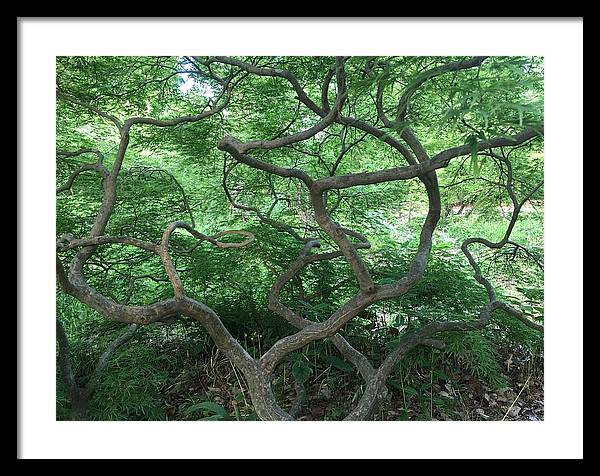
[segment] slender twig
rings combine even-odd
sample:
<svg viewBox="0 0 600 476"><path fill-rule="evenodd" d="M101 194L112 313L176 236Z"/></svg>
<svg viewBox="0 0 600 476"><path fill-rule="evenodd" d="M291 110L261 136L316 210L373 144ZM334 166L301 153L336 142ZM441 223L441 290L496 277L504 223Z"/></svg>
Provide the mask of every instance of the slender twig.
<svg viewBox="0 0 600 476"><path fill-rule="evenodd" d="M505 421L506 418L524 390L528 384L531 377L531 373L526 380L526 381L517 395L504 415L501 421Z"/></svg>

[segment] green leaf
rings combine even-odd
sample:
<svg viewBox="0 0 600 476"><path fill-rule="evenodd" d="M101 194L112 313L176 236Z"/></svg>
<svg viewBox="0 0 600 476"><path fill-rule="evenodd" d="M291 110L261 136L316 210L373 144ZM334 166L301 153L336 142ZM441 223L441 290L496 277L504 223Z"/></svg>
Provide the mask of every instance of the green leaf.
<svg viewBox="0 0 600 476"><path fill-rule="evenodd" d="M196 412L207 412L214 413L207 419L229 419L230 416L228 411L221 405L211 401L205 401L198 403L194 404L187 408L184 413L187 415L190 415ZM211 418L216 417L218 418Z"/></svg>
<svg viewBox="0 0 600 476"><path fill-rule="evenodd" d="M295 380L299 383L303 383L307 381L310 376L313 372L311 368L303 361L296 361L293 365L292 370L292 374Z"/></svg>
<svg viewBox="0 0 600 476"><path fill-rule="evenodd" d="M450 379L450 377L444 372L440 370L434 370L433 372L433 376L437 378L445 381L449 381Z"/></svg>
<svg viewBox="0 0 600 476"><path fill-rule="evenodd" d="M330 355L325 359L334 367L335 367L340 370L347 372L352 372L354 371L354 367L352 365L345 361L335 356L331 355Z"/></svg>
<svg viewBox="0 0 600 476"><path fill-rule="evenodd" d="M473 134L467 138L467 143L471 149L471 170L475 177L479 177L480 173L480 164L478 158L477 139L477 135Z"/></svg>
<svg viewBox="0 0 600 476"><path fill-rule="evenodd" d="M449 120L454 119L457 114L456 115L456 110L452 107L450 107L445 113L443 117L444 120Z"/></svg>
<svg viewBox="0 0 600 476"><path fill-rule="evenodd" d="M404 389L404 393L409 397L418 395L420 392L414 388L410 386L405 386Z"/></svg>
<svg viewBox="0 0 600 476"><path fill-rule="evenodd" d="M475 151L471 153L471 164L472 172L475 177L479 177L480 175L480 163L478 159L477 151L475 149Z"/></svg>

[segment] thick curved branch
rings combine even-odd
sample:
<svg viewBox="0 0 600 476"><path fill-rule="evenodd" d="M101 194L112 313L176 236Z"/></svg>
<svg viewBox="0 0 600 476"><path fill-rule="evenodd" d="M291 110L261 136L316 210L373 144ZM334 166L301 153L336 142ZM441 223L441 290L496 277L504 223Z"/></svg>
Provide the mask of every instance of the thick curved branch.
<svg viewBox="0 0 600 476"><path fill-rule="evenodd" d="M465 145L448 149L435 155L429 160L412 165L381 170L374 172L368 172L321 178L314 182L314 187L320 190L341 189L361 185L375 184L384 182L410 179L447 166L451 159L472 153L471 145ZM478 142L476 146L478 151L504 146L512 146L520 144L539 136L540 132L536 129L529 128L511 137L498 137L488 140Z"/></svg>
<svg viewBox="0 0 600 476"><path fill-rule="evenodd" d="M391 284L380 286L377 294L380 299L385 299L402 296L408 292L424 274L427 264L432 245L432 238L441 214L441 202L435 174L429 174L428 181L424 181L428 195L429 207L427 215L422 225L419 240L419 246L409 265L409 270L406 276Z"/></svg>
<svg viewBox="0 0 600 476"><path fill-rule="evenodd" d="M540 126L539 128L527 128L520 132L512 136L500 136L477 142L475 148L478 152L499 147L512 147L520 145L534 138L543 136L544 127ZM446 164L450 160L457 157L471 153L473 149L471 145L462 145L464 146L454 147L441 152L432 157L431 161L440 161Z"/></svg>
<svg viewBox="0 0 600 476"><path fill-rule="evenodd" d="M217 62L234 66L241 69L246 72L260 76L279 77L287 80L297 94L299 100L315 113L320 115L322 111L308 96L300 84L298 80L290 71L286 70L270 68L258 67L234 58L228 57L217 56L209 58L208 63L213 62Z"/></svg>
<svg viewBox="0 0 600 476"><path fill-rule="evenodd" d="M283 177L292 177L297 178L303 182L309 187L313 184L313 179L307 173L300 169L283 167L274 165L255 158L247 154L240 152L242 144L239 140L231 136L224 136L216 146L221 150L229 153L237 161L245 164L251 167L273 174Z"/></svg>
<svg viewBox="0 0 600 476"><path fill-rule="evenodd" d="M302 141L306 140L314 136L319 132L322 131L334 122L343 106L346 94L345 87L345 80L343 59L338 58L336 62L336 75L338 83L338 94L334 106L329 113L322 118L318 123L308 129L286 136L270 140L266 140L252 141L244 143L238 142L235 144L238 154L244 154L253 149L269 150L286 146Z"/></svg>
<svg viewBox="0 0 600 476"><path fill-rule="evenodd" d="M127 119L120 128L120 141L114 164L109 174L104 180L104 192L101 205L89 235L91 238L103 235L115 205L116 199L116 184L129 143L129 134L132 127L137 124L144 124L162 127L168 127L186 123L195 122L218 113L225 107L231 97L232 89L231 76L217 98L216 103L221 103L208 110L192 116L183 116L168 120L161 120L145 117L135 117ZM83 266L94 252L95 246L89 246L80 250L72 260L69 273L71 277L83 283Z"/></svg>
<svg viewBox="0 0 600 476"><path fill-rule="evenodd" d="M288 80L296 92L299 100L312 111L323 118L330 117L331 109L327 99L329 86L333 77L336 73L336 68L333 67L328 70L323 81L321 97L322 107L317 106L307 95L291 72L284 70L278 70L270 68L260 68L235 59L223 57L217 57L210 60L220 62L238 67L247 72L261 76L268 76L281 77ZM400 142L395 139L385 132L370 124L357 118L342 116L340 107L340 112L334 117L334 121L346 126L350 126L361 130L368 134L380 139L401 153L410 163L414 163L410 151ZM340 98L340 86L338 81L338 101Z"/></svg>
<svg viewBox="0 0 600 476"><path fill-rule="evenodd" d="M198 320L207 330L221 351L237 366L243 371L252 389L253 401L262 419L292 419L289 415L279 408L274 402L272 392L267 382L268 376L261 371L254 360L229 333L215 313L205 305L184 296L180 282L167 250L168 241L175 228L184 228L196 238L208 241L221 248L243 247L255 237L250 233L228 230L211 237L197 232L190 226L182 222L176 222L167 228L159 245L145 242L127 237L105 237L103 234L114 207L116 196L116 183L129 142L129 134L131 127L137 124L146 124L161 127L168 127L199 120L221 111L224 104L194 116L184 116L170 120L157 120L152 118L138 117L130 118L122 124L117 120L112 121L119 127L121 135L119 147L113 167L105 181L103 200L89 235L80 241L70 237L61 239L57 245L59 249L81 247L71 262L68 276L58 256L56 257L57 279L62 290L97 311L108 319L124 323L146 324L165 320L173 316L184 314ZM174 286L176 296L159 302L142 306L132 306L120 304L98 292L87 284L84 275L84 265L99 244L120 243L130 244L159 254ZM247 238L244 242L230 243L219 240L223 235L244 233ZM228 83L225 104L231 96L231 87ZM87 108L107 117L92 107ZM81 100L74 103L86 106Z"/></svg>
<svg viewBox="0 0 600 476"><path fill-rule="evenodd" d="M69 157L69 158L78 156L87 153L91 153L97 156L97 163L103 163L104 159L104 154L97 149L89 148L83 148L76 151L69 151L57 150L56 153L57 156L65 157Z"/></svg>
<svg viewBox="0 0 600 476"><path fill-rule="evenodd" d="M322 112L314 109L312 110L321 115L322 113L327 114L330 110L330 106L328 96L329 88L334 75L335 75L335 68L331 67L326 73L322 83L321 92L321 102Z"/></svg>
<svg viewBox="0 0 600 476"><path fill-rule="evenodd" d="M314 255L310 255L310 251L314 248L320 246L318 240L311 240L306 244L296 260L287 269L275 282L271 288L268 295L268 305L270 310L281 316L298 329L302 329L314 323L304 318L283 304L280 299L280 293L284 286L288 283L306 266L311 263L332 259L341 255L341 253L323 253ZM368 359L360 352L349 344L345 338L339 334L335 334L330 339L344 359L348 360L358 371L367 382L374 375L375 371ZM290 409L290 414L294 417L294 412Z"/></svg>
<svg viewBox="0 0 600 476"><path fill-rule="evenodd" d="M443 342L432 337L447 332L462 332L480 330L487 326L490 322L492 314L495 310L502 309L531 328L543 332L543 326L529 320L521 313L510 306L499 301L493 300L483 306L479 313L478 318L471 321L436 321L425 325L411 334L403 337L396 348L386 357L372 378L368 381L367 386L358 404L344 420L364 420L370 415L377 402L382 396L385 382L396 364L411 350L420 345L433 346L439 348L444 348Z"/></svg>
<svg viewBox="0 0 600 476"><path fill-rule="evenodd" d="M346 237L344 229L331 220L327 214L323 201L322 190L315 186L311 188L311 199L318 223L337 244L348 260L359 282L362 292L354 298L350 300L344 308L324 322L317 325L311 324L295 335L280 340L260 359L265 369L272 369L280 357L279 356L296 349L320 337L328 337L332 329L342 325L362 309L348 309L353 305L363 302L367 305L376 300L367 296L375 291L375 287L368 271L358 255L355 248ZM431 245L424 239L423 244L414 261L412 277L403 286L401 292L405 291L412 282L418 278L419 270L423 268ZM302 177L292 173L292 170L281 168L277 170L269 164L250 162L246 157L245 164L284 176L299 176L310 188L310 182ZM435 206L428 219L432 229L435 225L435 217L438 213ZM394 293L398 293L398 289L393 289ZM425 236L430 232L426 229ZM378 298L386 297L381 294ZM407 156L412 157L409 151ZM389 288L385 291L393 291Z"/></svg>
<svg viewBox="0 0 600 476"><path fill-rule="evenodd" d="M316 221L327 234L338 246L343 253L351 267L358 281L361 290L368 293L373 292L375 286L369 271L365 264L358 253L357 248L347 237L347 235L356 237L364 243L368 241L360 234L351 231L341 226L332 219L327 212L325 205L322 191L313 187L310 192L311 203L315 214Z"/></svg>
<svg viewBox="0 0 600 476"><path fill-rule="evenodd" d="M57 242L57 249L65 251L78 248L108 244L125 244L156 253L158 252L158 246L159 245L132 237L126 236L98 236L79 239L74 238L72 235L67 234L60 237Z"/></svg>
<svg viewBox="0 0 600 476"><path fill-rule="evenodd" d="M370 379L358 404L344 420L364 420L370 415L376 403L381 397L385 382L396 364L411 350L420 345L440 347L440 341L431 338L441 332L478 330L486 326L489 322L493 311L499 307L497 302L485 304L480 312L478 318L472 321L438 321L427 324L410 334L403 337L393 351L385 358L372 379Z"/></svg>
<svg viewBox="0 0 600 476"><path fill-rule="evenodd" d="M161 246L166 245L172 233L178 228L184 229L195 238L202 241L206 241L219 248L241 248L251 243L255 238L254 234L248 231L242 230L227 230L221 231L212 236L206 235L196 230L190 225L182 221L177 221L172 223L166 228L161 242ZM218 239L227 235L240 235L246 237L242 242L223 242Z"/></svg>
<svg viewBox="0 0 600 476"><path fill-rule="evenodd" d="M473 243L479 243L491 248L501 248L508 242L522 206L541 186L541 183L537 185L519 202L512 187L513 183L512 166L510 162L506 157L497 155L496 158L505 164L507 168L507 180L505 187L513 203L514 211L504 236L500 241L494 242L481 238L470 238L464 241L461 247L475 273L475 279L487 290L489 302L481 310L478 318L473 321L439 321L428 324L411 334L403 338L397 348L386 357L373 378L369 381L361 399L359 403L346 419L351 420L361 420L368 417L382 393L384 384L396 363L410 350L419 345L432 345L439 348L443 348L443 342L432 338L437 334L452 331L468 331L481 329L489 324L492 313L500 308L527 326L543 333L543 326L530 320L522 313L511 306L496 299L496 295L490 282L484 277L478 264L467 247Z"/></svg>

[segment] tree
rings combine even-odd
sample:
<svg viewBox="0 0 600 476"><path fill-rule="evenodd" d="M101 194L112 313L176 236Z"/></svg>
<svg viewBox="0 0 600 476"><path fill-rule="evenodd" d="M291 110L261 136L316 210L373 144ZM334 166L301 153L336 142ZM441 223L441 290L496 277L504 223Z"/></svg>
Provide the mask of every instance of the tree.
<svg viewBox="0 0 600 476"><path fill-rule="evenodd" d="M288 412L277 403L272 390L273 377L288 355L327 338L364 379L365 387L359 402L344 419L367 420L386 394L386 382L395 365L412 349L419 346L443 347L446 333L478 331L488 327L495 313L501 310L529 327L541 331L543 326L512 305L498 298L497 290L482 271L472 247L479 246L495 250L508 247L536 256L510 238L524 204L541 194L543 182L517 181L514 169L525 170L518 152L538 147L543 134L539 96L540 65L536 58L271 58L189 57L91 60L83 58L67 59L59 63L57 94L59 106L100 118L118 131L118 146L110 168L105 165L104 153L93 147L56 151L64 159L93 153L98 160L82 164L70 173L58 193L69 191L82 172L94 171L101 175L102 201L91 228L78 237L66 232L57 239L57 276L60 289L111 320L142 326L181 315L197 320L245 378L258 416L264 420L293 420L304 392L298 387L299 400ZM262 224L297 243L297 254L273 283L268 294L268 308L298 330L280 339L255 359L229 331L218 314L206 304L194 298L185 286L174 255L183 256L193 250L173 246L178 230L184 230L194 239L225 249L243 248L255 240L255 233L245 230L224 230L210 236L197 230L184 189L171 174L181 195L181 211L191 217L190 223L179 219L166 224L160 236L139 237L123 233L106 233L118 199L118 183L129 149L133 130L150 142L156 137L142 136L151 128L167 131L159 138L165 143L172 139L181 152L191 140L214 152L214 146L224 153L221 188L232 209L252 215ZM424 276L443 205L437 171L450 168L462 157L470 158L469 180L481 181L503 191L513 205L504 235L496 242L481 236L466 238L460 247L487 297L476 316L450 320L442 316L400 336L396 346L377 367L342 335L346 325L373 305L407 295ZM427 192L427 212L418 237L418 245L405 274L390 280L377 279L377 269L363 257L372 242L351 223L342 224L332 217L345 201L356 202L362 214L370 210L353 191L418 180ZM118 302L90 285L84 273L101 246L112 244L127 245L159 258L173 293L150 304L134 305ZM293 286L305 300L301 273L311 265L329 262L342 257L350 267L356 291L336 309L317 320L305 317L281 297L284 288ZM219 118L219 141L210 142L214 130L209 126L186 137L183 126L204 123ZM352 170L351 152L358 150L374 156L364 171ZM241 202L264 176L269 184L250 204ZM278 193L283 184L294 187L297 203ZM181 94L182 77L198 90L189 96ZM108 72L124 69L127 81L118 84ZM384 154L396 165L381 167L376 157ZM90 76L77 77L72 61L77 62ZM188 106L200 112L167 117ZM247 116L252 120L243 130L231 130ZM136 115L140 108L168 119ZM277 125L280 116L290 119L286 126ZM230 179L242 184L233 191ZM62 255L71 259L66 271ZM426 146L419 136L428 137Z"/></svg>

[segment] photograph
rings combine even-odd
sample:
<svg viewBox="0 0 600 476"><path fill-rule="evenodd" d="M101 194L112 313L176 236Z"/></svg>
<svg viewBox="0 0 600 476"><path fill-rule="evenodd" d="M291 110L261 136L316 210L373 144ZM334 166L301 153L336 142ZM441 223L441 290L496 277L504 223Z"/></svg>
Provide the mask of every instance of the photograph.
<svg viewBox="0 0 600 476"><path fill-rule="evenodd" d="M543 420L543 131L543 58L532 57L57 57L57 306L58 364L57 419L247 420Z"/></svg>

